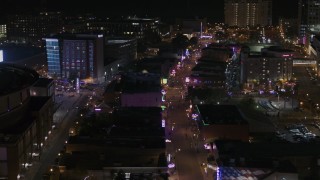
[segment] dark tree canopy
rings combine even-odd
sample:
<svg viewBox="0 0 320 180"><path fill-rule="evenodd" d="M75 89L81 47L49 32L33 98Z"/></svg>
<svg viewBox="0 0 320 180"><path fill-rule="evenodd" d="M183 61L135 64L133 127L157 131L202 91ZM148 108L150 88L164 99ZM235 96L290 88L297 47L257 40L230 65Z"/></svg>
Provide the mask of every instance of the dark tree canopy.
<svg viewBox="0 0 320 180"><path fill-rule="evenodd" d="M197 45L198 43L198 38L197 37L194 37L190 38L190 44L193 45Z"/></svg>
<svg viewBox="0 0 320 180"><path fill-rule="evenodd" d="M188 37L180 33L178 34L177 34L175 38L172 39L172 42L173 46L179 50L184 50L188 47L190 43Z"/></svg>

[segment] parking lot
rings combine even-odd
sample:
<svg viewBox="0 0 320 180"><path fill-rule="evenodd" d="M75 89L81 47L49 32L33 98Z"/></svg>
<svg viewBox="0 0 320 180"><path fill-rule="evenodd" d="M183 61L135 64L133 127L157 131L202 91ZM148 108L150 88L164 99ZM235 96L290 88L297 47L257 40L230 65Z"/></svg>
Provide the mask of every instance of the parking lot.
<svg viewBox="0 0 320 180"><path fill-rule="evenodd" d="M297 143L310 143L319 142L320 144L320 123L310 122L306 122L302 123L289 123L285 125L281 126L276 130L275 135L278 139L290 142Z"/></svg>

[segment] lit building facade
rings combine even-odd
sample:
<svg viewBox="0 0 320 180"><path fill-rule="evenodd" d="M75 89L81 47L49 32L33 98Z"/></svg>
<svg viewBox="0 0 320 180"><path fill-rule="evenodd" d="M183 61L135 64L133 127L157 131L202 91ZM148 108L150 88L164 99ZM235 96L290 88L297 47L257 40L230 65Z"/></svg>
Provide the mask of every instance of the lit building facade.
<svg viewBox="0 0 320 180"><path fill-rule="evenodd" d="M319 17L320 11L320 1L318 0L299 0L298 22L299 34L299 39L301 44L304 44L309 45L311 36L309 31L314 31L314 29L318 29L317 32L319 32L320 16Z"/></svg>
<svg viewBox="0 0 320 180"><path fill-rule="evenodd" d="M251 26L262 25L260 26L272 25L272 1L270 0L225 0L224 12L225 16L225 24L229 25L230 26L235 26L242 27Z"/></svg>
<svg viewBox="0 0 320 180"><path fill-rule="evenodd" d="M1 26L0 24L0 40L8 38L7 37L7 28L6 24L2 24Z"/></svg>
<svg viewBox="0 0 320 180"><path fill-rule="evenodd" d="M320 75L320 55L319 57L320 51L320 36L318 35L316 35L313 39L312 45L309 47L310 51L310 56L315 59L317 63L316 63L315 67L314 67L317 73L318 78Z"/></svg>
<svg viewBox="0 0 320 180"><path fill-rule="evenodd" d="M270 85L270 89L276 83L280 81L283 82L291 80L292 76L293 59L292 56L276 57L261 55L244 55L241 59L241 72L240 83L245 84L249 88L254 89L262 87L263 88L268 88Z"/></svg>
<svg viewBox="0 0 320 180"><path fill-rule="evenodd" d="M46 43L46 48L48 67L48 75L52 77L61 78L69 78L92 79L96 81L102 80L104 73L104 39L103 35L96 35L76 34L71 35L62 35L49 37L44 39Z"/></svg>
<svg viewBox="0 0 320 180"><path fill-rule="evenodd" d="M32 165L33 160L38 159L44 147L48 142L48 140L52 131L53 113L53 95L31 96L31 90L33 86L38 83L39 75L34 70L21 66L0 63L0 81L1 85L0 92L0 169L0 179L10 179L14 180L23 178L25 174Z"/></svg>

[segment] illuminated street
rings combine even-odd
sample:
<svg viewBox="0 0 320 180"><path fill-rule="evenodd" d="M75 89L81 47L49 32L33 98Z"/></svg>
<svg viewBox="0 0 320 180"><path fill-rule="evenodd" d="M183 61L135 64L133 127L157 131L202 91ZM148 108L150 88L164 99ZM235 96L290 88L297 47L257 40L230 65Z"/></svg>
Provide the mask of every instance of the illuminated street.
<svg viewBox="0 0 320 180"><path fill-rule="evenodd" d="M172 156L171 159L175 163L175 167L170 169L172 175L168 178L171 180L190 180L199 179L199 177L203 177L200 179L213 179L213 171L206 166L208 151L204 149L204 144L201 140L201 136L196 124L193 120L187 116L189 107L189 101L185 101L184 97L186 90L184 84L185 77L190 74L191 67L194 65L194 60L192 56L188 59L184 60L186 65L181 69L177 73L173 79L175 82L173 87L168 87L166 97L166 103L168 103L167 112L167 118L168 120L166 128L168 138L172 141L167 143L168 147L167 148L168 153Z"/></svg>
<svg viewBox="0 0 320 180"><path fill-rule="evenodd" d="M75 107L79 106L80 104L84 104L87 98L87 94L82 95L76 94L75 97L68 97L66 92L63 97L57 97L57 103L62 102L60 107L56 112L54 116L55 117L54 122L56 123L56 127L52 131L52 133L47 142L43 151L40 156L40 160L35 160L33 164L27 172L26 179L42 179L43 175L47 173L54 163L55 160L58 155L63 149L65 141L68 139L69 133L69 128L74 124L74 120L76 119L78 111Z"/></svg>

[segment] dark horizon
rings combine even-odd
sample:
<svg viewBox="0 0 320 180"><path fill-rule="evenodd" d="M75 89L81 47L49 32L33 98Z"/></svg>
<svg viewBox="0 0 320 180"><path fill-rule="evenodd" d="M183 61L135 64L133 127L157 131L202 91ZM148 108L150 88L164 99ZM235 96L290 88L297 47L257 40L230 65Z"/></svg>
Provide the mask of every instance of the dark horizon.
<svg viewBox="0 0 320 180"><path fill-rule="evenodd" d="M207 17L209 22L224 22L224 0L215 0L214 2L207 0L201 2L193 0L179 0L171 1L167 0L159 1L158 3L145 0L125 1L118 1L112 2L112 5L103 6L99 0L91 0L89 5L86 1L69 0L66 2L63 0L57 0L53 1L49 0L31 0L20 2L17 0L5 0L0 8L0 15L1 19L5 18L7 14L24 13L30 13L42 11L60 11L67 14L72 14L91 13L98 16L121 16L136 15L139 17L159 17L164 19L179 18ZM298 0L273 0L273 24L277 24L279 17L296 18L298 10Z"/></svg>

